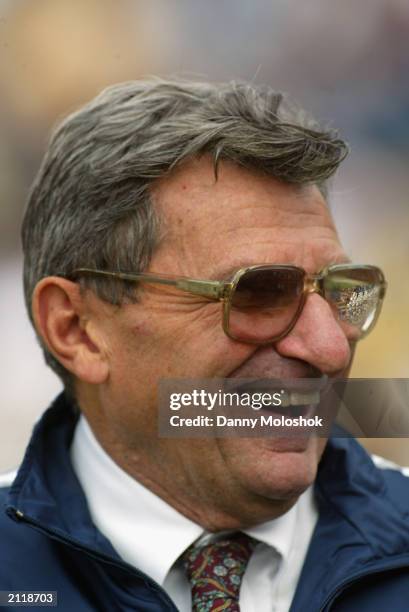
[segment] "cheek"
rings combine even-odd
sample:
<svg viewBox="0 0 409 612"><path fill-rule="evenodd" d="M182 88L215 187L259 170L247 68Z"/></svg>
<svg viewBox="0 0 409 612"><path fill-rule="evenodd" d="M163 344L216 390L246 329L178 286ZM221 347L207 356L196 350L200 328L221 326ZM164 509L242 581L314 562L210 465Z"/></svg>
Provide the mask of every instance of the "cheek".
<svg viewBox="0 0 409 612"><path fill-rule="evenodd" d="M132 336L130 337L144 338L148 338L153 335L154 331L152 324L149 320L144 320L130 326L130 328L125 333L127 337Z"/></svg>
<svg viewBox="0 0 409 612"><path fill-rule="evenodd" d="M175 305L171 308L167 305L162 307L157 304L146 313L139 313L136 321L134 313L129 312L128 316L123 318L110 337L111 369L113 376L122 383L130 384L130 378L142 387L155 384L160 377L203 378L216 376L225 377L238 367L258 348L254 345L244 344L229 339L224 333L222 327L222 303L201 304L195 305Z"/></svg>
<svg viewBox="0 0 409 612"><path fill-rule="evenodd" d="M110 384L114 388L124 385L129 389L134 385L140 384L140 376L146 376L146 371L149 367L147 362L147 358L149 354L148 347L150 341L153 337L154 333L149 320L140 319L136 322L129 318L118 321L116 325L109 330L109 335L107 340L110 377Z"/></svg>
<svg viewBox="0 0 409 612"><path fill-rule="evenodd" d="M186 353L199 357L197 352L205 352L209 349L215 349L224 343L225 337L222 327L222 305L218 303L200 304L174 304L170 307L152 309L148 318L132 325L129 330L129 335L140 345L141 343L150 350L163 354L171 353L173 356L177 355L181 360Z"/></svg>
<svg viewBox="0 0 409 612"><path fill-rule="evenodd" d="M232 439L221 439L219 445L224 461L225 468L242 487L259 495L272 499L288 499L299 496L315 479L319 461L326 443L325 439L312 438L304 452L286 452L274 450L274 439L269 440L261 438L255 439Z"/></svg>

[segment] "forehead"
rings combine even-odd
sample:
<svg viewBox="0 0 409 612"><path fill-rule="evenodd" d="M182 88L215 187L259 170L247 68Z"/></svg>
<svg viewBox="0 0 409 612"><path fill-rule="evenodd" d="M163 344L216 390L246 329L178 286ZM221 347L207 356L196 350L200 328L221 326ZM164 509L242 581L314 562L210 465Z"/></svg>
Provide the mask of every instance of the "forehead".
<svg viewBox="0 0 409 612"><path fill-rule="evenodd" d="M303 267L310 272L315 272L330 263L345 261L346 257L339 242L331 216L322 195L316 186L299 186L289 185L263 174L245 169L228 162L220 162L217 181L212 162L208 157L188 162L165 178L157 182L153 190L153 201L163 222L163 238L153 258L151 268L161 272L188 275L206 275L210 278L225 277L230 271L246 265L265 263L289 263Z"/></svg>

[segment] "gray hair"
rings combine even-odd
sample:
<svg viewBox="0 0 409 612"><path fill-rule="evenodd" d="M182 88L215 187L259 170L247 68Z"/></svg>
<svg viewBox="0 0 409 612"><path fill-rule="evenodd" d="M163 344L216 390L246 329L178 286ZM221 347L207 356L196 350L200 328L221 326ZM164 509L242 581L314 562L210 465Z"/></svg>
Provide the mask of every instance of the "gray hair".
<svg viewBox="0 0 409 612"><path fill-rule="evenodd" d="M219 84L173 80L154 79L120 84L108 88L77 112L67 117L54 133L30 193L22 229L25 301L32 321L31 302L35 286L44 277L52 275L68 276L74 269L82 267L128 271L142 271L147 267L158 240L158 222L150 198L150 189L153 182L167 173L184 160L207 153L213 157L216 176L218 160L228 160L244 167L266 173L289 183L302 184L315 183L322 189L347 153L347 145L331 130L324 131L302 111L292 106L286 97L269 87L234 82ZM124 283L85 279L80 282L93 289L100 298L115 304L135 299L135 293ZM47 350L40 339L48 365L68 384L72 377Z"/></svg>

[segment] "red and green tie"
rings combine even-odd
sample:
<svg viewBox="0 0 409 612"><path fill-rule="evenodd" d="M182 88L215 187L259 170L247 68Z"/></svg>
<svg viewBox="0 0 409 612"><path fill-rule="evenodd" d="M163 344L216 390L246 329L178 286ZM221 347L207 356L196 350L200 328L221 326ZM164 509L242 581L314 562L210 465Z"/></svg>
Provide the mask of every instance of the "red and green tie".
<svg viewBox="0 0 409 612"><path fill-rule="evenodd" d="M183 561L187 577L191 583L192 595L192 612L218 612L224 610L231 612L239 612L239 595L242 579L251 555L257 543L255 540L243 533L237 533L202 547L191 547L183 554Z"/></svg>

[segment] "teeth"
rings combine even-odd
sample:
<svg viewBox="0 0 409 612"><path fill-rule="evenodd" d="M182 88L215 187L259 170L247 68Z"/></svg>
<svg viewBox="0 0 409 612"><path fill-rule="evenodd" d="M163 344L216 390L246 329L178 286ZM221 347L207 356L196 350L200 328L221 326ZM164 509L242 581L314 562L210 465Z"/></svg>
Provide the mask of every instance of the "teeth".
<svg viewBox="0 0 409 612"><path fill-rule="evenodd" d="M312 405L318 404L320 400L320 391L305 391L303 392L284 392L281 396L282 399L281 406L286 407L291 406Z"/></svg>
<svg viewBox="0 0 409 612"><path fill-rule="evenodd" d="M276 407L288 407L292 406L296 407L301 406L316 405L320 403L320 390L288 391L283 389L279 390L262 388L256 387L258 388L246 388L246 392L256 391L258 393L264 392L270 394L271 398L275 395L281 397L281 403L278 405L272 398L270 404L266 402L263 404L266 406L270 405Z"/></svg>

